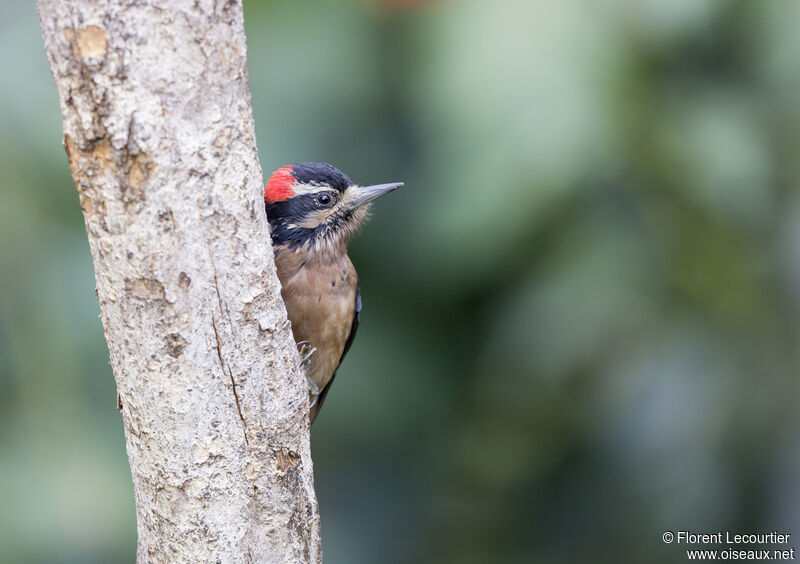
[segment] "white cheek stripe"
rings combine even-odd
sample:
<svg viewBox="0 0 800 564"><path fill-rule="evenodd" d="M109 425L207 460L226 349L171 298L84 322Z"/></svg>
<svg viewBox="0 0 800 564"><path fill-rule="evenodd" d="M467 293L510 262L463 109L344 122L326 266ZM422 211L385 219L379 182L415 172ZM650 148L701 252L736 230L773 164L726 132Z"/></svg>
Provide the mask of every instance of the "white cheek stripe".
<svg viewBox="0 0 800 564"><path fill-rule="evenodd" d="M297 184L291 188L296 195L305 195L326 192L331 192L333 191L330 187L318 185L306 184Z"/></svg>

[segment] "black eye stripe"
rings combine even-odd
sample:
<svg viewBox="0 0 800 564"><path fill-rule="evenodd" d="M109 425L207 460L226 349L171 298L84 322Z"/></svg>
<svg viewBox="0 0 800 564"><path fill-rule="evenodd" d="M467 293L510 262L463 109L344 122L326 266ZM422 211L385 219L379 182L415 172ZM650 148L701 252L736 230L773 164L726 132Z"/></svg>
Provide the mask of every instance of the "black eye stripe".
<svg viewBox="0 0 800 564"><path fill-rule="evenodd" d="M326 220L315 227L303 227L299 225L306 219L315 217L313 212L317 212L323 209L330 209L339 198L336 192L329 191L307 194L302 194L282 201L265 204L267 217L270 224L270 233L274 245L287 244L292 248L297 248L322 233L337 229L342 225L350 221L352 211L346 207L340 211L328 215ZM317 198L325 193L331 198L331 203L324 205L318 203Z"/></svg>
<svg viewBox="0 0 800 564"><path fill-rule="evenodd" d="M319 209L323 204L318 203L318 197L326 193L331 199L331 203L327 204L329 206L335 201L330 192L317 192L319 193L304 194L293 197L283 201L267 204L266 210L268 218L280 219L288 223L297 223L303 220L311 212Z"/></svg>

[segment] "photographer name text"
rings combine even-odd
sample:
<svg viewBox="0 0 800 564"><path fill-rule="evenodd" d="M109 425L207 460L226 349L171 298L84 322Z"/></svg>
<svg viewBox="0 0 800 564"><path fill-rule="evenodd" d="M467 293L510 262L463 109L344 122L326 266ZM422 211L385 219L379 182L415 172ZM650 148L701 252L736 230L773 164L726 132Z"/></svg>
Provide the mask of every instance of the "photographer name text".
<svg viewBox="0 0 800 564"><path fill-rule="evenodd" d="M791 533L780 533L776 531L768 533L746 534L733 534L728 531L724 531L712 533L693 533L689 531L676 531L675 538L678 544L787 544L791 536Z"/></svg>

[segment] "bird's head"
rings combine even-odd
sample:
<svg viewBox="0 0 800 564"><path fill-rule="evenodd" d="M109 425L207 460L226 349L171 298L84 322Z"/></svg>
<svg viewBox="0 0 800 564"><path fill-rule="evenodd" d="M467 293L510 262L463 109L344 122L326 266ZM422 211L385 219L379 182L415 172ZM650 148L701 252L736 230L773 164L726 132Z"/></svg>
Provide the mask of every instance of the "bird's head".
<svg viewBox="0 0 800 564"><path fill-rule="evenodd" d="M304 162L283 167L275 171L267 183L264 194L267 215L274 244L287 244L294 249L306 244L317 245L327 244L337 247L346 246L350 236L365 219L371 201L380 196L403 186L401 182L362 187L354 184L348 176L330 164L313 162Z"/></svg>

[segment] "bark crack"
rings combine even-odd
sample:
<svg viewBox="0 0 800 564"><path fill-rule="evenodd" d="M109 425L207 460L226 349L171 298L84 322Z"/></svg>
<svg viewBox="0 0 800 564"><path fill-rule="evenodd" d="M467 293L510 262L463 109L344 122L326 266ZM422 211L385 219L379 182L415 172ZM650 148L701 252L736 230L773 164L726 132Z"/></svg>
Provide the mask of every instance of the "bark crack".
<svg viewBox="0 0 800 564"><path fill-rule="evenodd" d="M219 361L224 374L229 376L232 388L234 398L238 414L243 424L243 431L245 443L249 446L249 441L247 435L247 424L242 411L240 401L238 396L237 387L232 372L229 367L227 367L222 357L222 344L220 336L216 326L215 316L212 313L212 325L216 340L217 346L216 348Z"/></svg>
<svg viewBox="0 0 800 564"><path fill-rule="evenodd" d="M238 414L242 422L244 438L246 445L249 446L249 442L247 434L248 429L247 424L242 411L236 383L231 370L225 363L222 356L222 341L216 325L216 319L212 312L212 326L215 335L217 346L217 354L223 373L228 375L230 380L233 394ZM219 286L216 266L212 254L208 252L214 273L214 287L218 300L219 307L221 316L225 314L223 303ZM229 322L230 324L230 317L228 314Z"/></svg>

